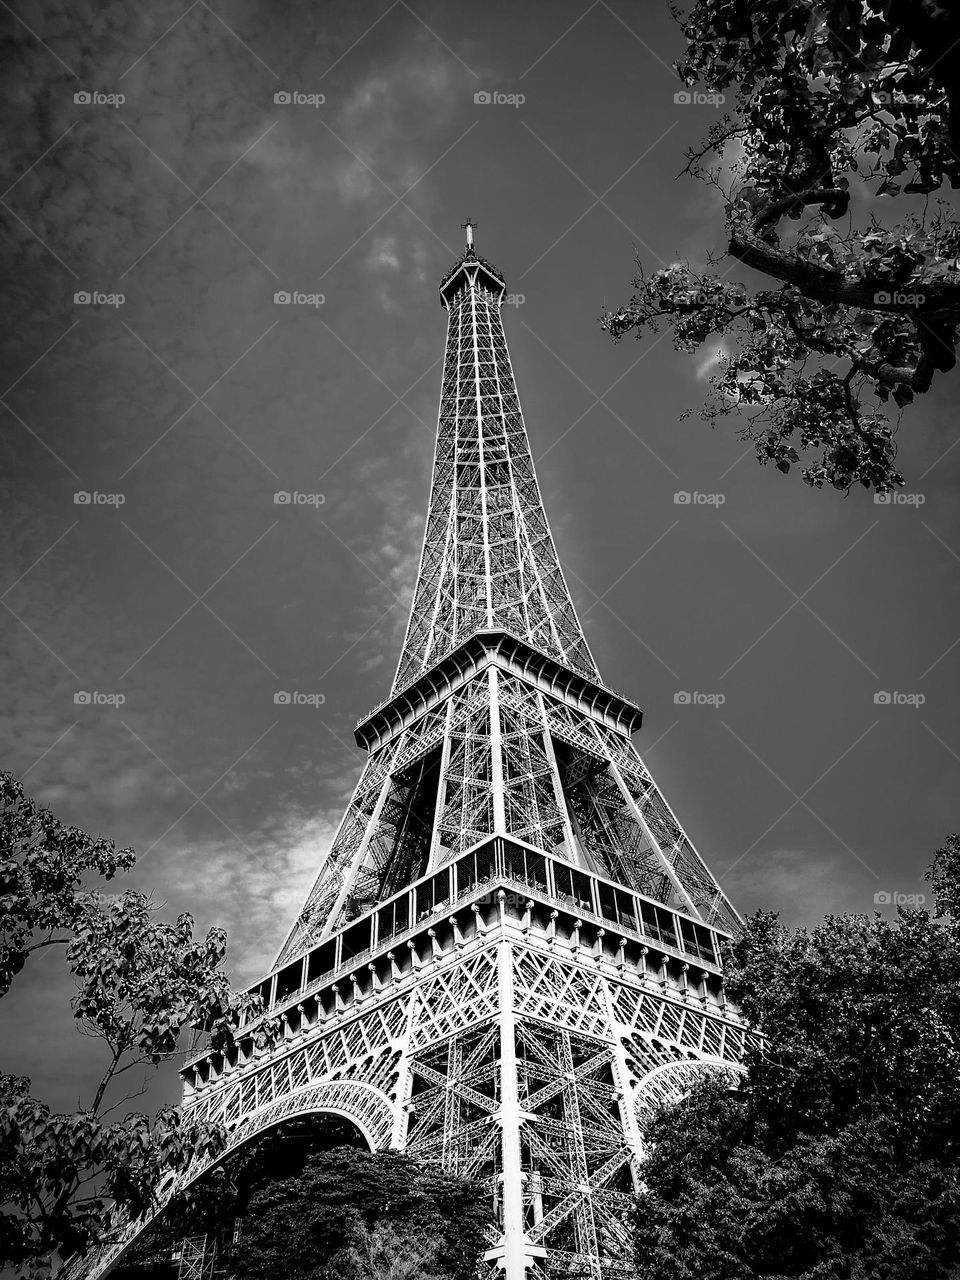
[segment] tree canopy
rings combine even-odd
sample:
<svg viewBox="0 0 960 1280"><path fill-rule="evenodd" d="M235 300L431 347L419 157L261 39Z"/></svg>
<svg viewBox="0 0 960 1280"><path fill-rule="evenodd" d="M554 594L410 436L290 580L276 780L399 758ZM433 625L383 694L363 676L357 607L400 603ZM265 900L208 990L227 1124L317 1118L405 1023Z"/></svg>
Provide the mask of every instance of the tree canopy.
<svg viewBox="0 0 960 1280"><path fill-rule="evenodd" d="M637 1280L946 1280L960 1269L960 837L954 834L937 853L928 875L934 891L935 911L900 907L894 922L878 914L833 916L812 931L787 929L769 912L755 915L729 951L725 978L730 994L767 1042L748 1059L746 1076L735 1089L719 1079L706 1080L683 1101L652 1118L645 1135L651 1146L636 1214Z"/></svg>
<svg viewBox="0 0 960 1280"><path fill-rule="evenodd" d="M474 1280L480 1251L484 1246L483 1228L490 1215L489 1203L476 1186L396 1152L375 1154L343 1147L309 1157L302 1172L264 1187L253 1196L241 1226L241 1241L229 1263L233 1280Z"/></svg>
<svg viewBox="0 0 960 1280"><path fill-rule="evenodd" d="M86 1102L75 1113L61 1114L31 1094L28 1078L0 1074L0 1263L31 1277L47 1276L66 1255L83 1252L108 1238L119 1212L137 1217L150 1206L163 1174L223 1149L227 1136L220 1125L186 1123L176 1107L162 1107L154 1117L123 1109L138 1089L123 1091L128 1079L139 1085L144 1075L209 1035L220 1046L231 1040L242 1004L222 970L227 938L219 928L195 939L193 919L184 913L173 923L158 921L155 903L136 889L107 895L97 886L134 866L134 852L67 825L29 799L13 776L0 773L0 995L5 994L31 957L46 947L61 947L77 989L71 1007L80 1031L103 1044L103 1066Z"/></svg>
<svg viewBox="0 0 960 1280"><path fill-rule="evenodd" d="M217 1240L217 1266L233 1280L475 1280L478 1255L485 1246L484 1229L491 1216L490 1200L477 1185L396 1152L368 1153L347 1124L320 1114L285 1123L238 1151L171 1203L155 1227L133 1247L117 1273L117 1280L170 1280L170 1261L183 1237L206 1236L208 1247Z"/></svg>
<svg viewBox="0 0 960 1280"><path fill-rule="evenodd" d="M630 333L671 332L677 350L692 351L706 344L722 353L702 415L713 424L733 411L742 417L741 438L752 440L758 460L787 472L797 463L807 484L848 490L855 482L881 493L903 484L891 414L930 390L935 376L954 369L960 322L960 222L940 189L960 186L960 8L934 0L696 0L691 6L671 6L688 42L676 69L686 86L702 85L730 107L689 154L685 174L701 180L719 195L726 248L703 263L677 262L649 272L639 257L632 300L601 318L615 342ZM765 277L759 288L733 274L742 265Z"/></svg>

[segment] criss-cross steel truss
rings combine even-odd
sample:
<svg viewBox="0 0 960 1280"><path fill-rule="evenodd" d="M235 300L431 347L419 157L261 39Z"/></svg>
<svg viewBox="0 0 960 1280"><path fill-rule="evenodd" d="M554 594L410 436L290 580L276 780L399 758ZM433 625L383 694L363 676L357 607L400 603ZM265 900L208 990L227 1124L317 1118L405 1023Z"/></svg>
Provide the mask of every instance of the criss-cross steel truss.
<svg viewBox="0 0 960 1280"><path fill-rule="evenodd" d="M245 1025L236 1051L207 1053L184 1067L184 1112L226 1124L231 1151L293 1116L326 1111L351 1119L373 1148L401 1148L477 1180L490 1198L492 1223L484 1274L514 1280L629 1274L628 1210L642 1152L641 1123L656 1105L683 1092L699 1072L737 1072L751 1034L724 996L717 942L737 926L737 916L670 809L630 740L641 719L637 707L602 683L573 607L543 509L500 316L505 281L474 251L470 225L466 251L440 283L448 330L432 492L413 607L392 692L356 728L357 739L371 754L320 872L269 976L258 987L267 1011ZM91 1279L103 1273L144 1225L136 1222L84 1269ZM164 1199L205 1172L200 1162L165 1186Z"/></svg>

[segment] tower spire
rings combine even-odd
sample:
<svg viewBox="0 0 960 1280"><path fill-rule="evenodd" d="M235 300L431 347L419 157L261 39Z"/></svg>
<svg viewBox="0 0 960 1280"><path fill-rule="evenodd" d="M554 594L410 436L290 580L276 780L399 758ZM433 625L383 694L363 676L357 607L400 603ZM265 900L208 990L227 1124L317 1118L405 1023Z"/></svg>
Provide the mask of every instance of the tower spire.
<svg viewBox="0 0 960 1280"><path fill-rule="evenodd" d="M466 222L460 225L466 232L466 248L468 251L474 248L474 236L473 234L477 227L477 225L473 220L468 218Z"/></svg>
<svg viewBox="0 0 960 1280"><path fill-rule="evenodd" d="M535 473L500 313L506 285L500 272L473 252L472 220L467 222L467 250L441 280L440 299L449 314L432 486L417 585L394 686L395 693L476 631L504 630L581 673L600 679L573 605L551 535Z"/></svg>

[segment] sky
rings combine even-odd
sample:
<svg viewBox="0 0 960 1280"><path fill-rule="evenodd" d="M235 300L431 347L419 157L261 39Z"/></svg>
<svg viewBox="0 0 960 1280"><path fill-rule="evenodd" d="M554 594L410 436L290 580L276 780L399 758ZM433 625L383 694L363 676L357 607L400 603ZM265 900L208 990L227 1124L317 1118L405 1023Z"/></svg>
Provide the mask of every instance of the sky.
<svg viewBox="0 0 960 1280"><path fill-rule="evenodd" d="M717 109L673 101L682 37L660 0L465 4L399 0L269 4L243 0L4 5L9 132L0 213L5 222L0 573L4 764L63 819L139 851L131 883L154 892L166 910L227 927L234 981L253 982L271 963L315 874L363 763L352 727L389 689L405 627L426 512L445 334L436 284L461 251L463 221L475 219L478 250L506 275L505 324L541 487L574 600L604 678L645 710L636 744L690 836L739 910L776 909L790 925L924 891L923 868L957 821L960 546L954 379L940 379L898 429L905 501L877 505L867 493L818 492L757 463L730 420L713 429L683 411L701 404L716 353L676 354L667 338L610 343L597 318L629 297L636 252L648 270L723 247L716 195L678 173ZM48 951L30 964L0 1009L6 1068L31 1075L38 1095L71 1107L89 1091L97 1048L75 1036L60 958ZM143 1103L176 1096L176 1073L164 1073ZM277 691L318 696L277 705Z"/></svg>

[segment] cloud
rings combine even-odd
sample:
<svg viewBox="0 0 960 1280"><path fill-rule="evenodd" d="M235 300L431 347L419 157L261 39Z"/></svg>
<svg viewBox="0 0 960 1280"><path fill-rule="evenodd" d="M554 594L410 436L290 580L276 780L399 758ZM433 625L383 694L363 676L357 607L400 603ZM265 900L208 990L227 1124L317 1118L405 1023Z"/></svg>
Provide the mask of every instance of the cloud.
<svg viewBox="0 0 960 1280"><path fill-rule="evenodd" d="M245 850L230 836L198 842L181 842L165 852L164 861L176 886L176 903L184 901L202 926L215 923L225 928L231 941L229 957L235 984L249 984L268 971L326 858L342 816L340 805L315 812L297 810L269 816L259 829L244 832Z"/></svg>
<svg viewBox="0 0 960 1280"><path fill-rule="evenodd" d="M377 235L372 238L370 248L366 257L366 262L369 268L374 271L380 270L385 268L394 271L399 271L401 267L401 260L397 250L397 238L393 235Z"/></svg>
<svg viewBox="0 0 960 1280"><path fill-rule="evenodd" d="M755 854L724 877L724 888L743 911L750 912L758 909L779 910L786 924L816 926L827 915L853 911L873 911L873 880L866 877L855 862L846 852L812 848L781 848Z"/></svg>
<svg viewBox="0 0 960 1280"><path fill-rule="evenodd" d="M266 172L278 191L308 193L314 198L333 197L344 207L374 200L385 208L414 185L437 156L437 140L444 136L470 82L469 73L458 67L424 29L419 27L406 32L400 41L376 59L372 68L343 95L332 85L323 104L316 108L292 107L264 113L264 119L251 125L245 136L246 147L252 145L272 119L278 123L251 151L245 165ZM427 191L417 186L416 204L421 216L429 212ZM316 91L317 86L305 82L300 88L304 93Z"/></svg>
<svg viewBox="0 0 960 1280"><path fill-rule="evenodd" d="M727 345L722 339L716 346L708 347L695 363L695 376L698 381L704 381L720 367L729 354Z"/></svg>

